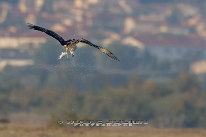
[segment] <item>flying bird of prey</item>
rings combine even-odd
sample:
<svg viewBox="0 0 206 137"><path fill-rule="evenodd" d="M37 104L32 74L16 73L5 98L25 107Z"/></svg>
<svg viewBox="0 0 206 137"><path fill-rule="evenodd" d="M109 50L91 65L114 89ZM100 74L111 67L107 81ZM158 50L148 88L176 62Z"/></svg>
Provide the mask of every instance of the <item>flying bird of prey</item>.
<svg viewBox="0 0 206 137"><path fill-rule="evenodd" d="M62 52L60 56L59 55L59 59L60 59L65 56L69 57L68 56L68 55L67 51L69 50L73 58L74 54L74 52L77 48L77 44L81 42L82 43L84 43L90 46L94 47L98 49L102 52L104 53L113 59L119 61L119 59L110 51L100 46L98 46L83 38L79 39L70 39L65 41L61 36L54 32L45 28L38 26L28 23L28 27L31 29L43 32L57 40L58 40L61 45L65 48L66 52Z"/></svg>

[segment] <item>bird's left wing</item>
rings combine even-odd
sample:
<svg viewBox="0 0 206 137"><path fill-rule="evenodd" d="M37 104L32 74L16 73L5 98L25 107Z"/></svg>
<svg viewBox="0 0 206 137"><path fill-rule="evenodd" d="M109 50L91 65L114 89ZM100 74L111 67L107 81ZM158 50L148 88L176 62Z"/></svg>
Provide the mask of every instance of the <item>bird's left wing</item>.
<svg viewBox="0 0 206 137"><path fill-rule="evenodd" d="M38 26L28 23L27 23L29 28L32 29L40 31L45 33L59 41L61 45L64 45L65 43L65 41L61 36L54 32L45 28Z"/></svg>
<svg viewBox="0 0 206 137"><path fill-rule="evenodd" d="M112 52L100 46L98 46L85 39L80 39L79 42L87 44L98 49L102 52L109 56L110 57L115 60L120 61Z"/></svg>

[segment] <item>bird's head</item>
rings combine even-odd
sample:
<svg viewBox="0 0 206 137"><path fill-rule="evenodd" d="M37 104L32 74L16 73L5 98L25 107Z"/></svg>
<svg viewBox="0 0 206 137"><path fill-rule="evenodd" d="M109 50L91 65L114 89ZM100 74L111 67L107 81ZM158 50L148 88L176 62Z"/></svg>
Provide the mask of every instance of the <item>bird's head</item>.
<svg viewBox="0 0 206 137"><path fill-rule="evenodd" d="M73 40L70 39L66 41L66 44L68 44Z"/></svg>
<svg viewBox="0 0 206 137"><path fill-rule="evenodd" d="M76 41L76 39L70 39L66 41L66 44L69 44Z"/></svg>

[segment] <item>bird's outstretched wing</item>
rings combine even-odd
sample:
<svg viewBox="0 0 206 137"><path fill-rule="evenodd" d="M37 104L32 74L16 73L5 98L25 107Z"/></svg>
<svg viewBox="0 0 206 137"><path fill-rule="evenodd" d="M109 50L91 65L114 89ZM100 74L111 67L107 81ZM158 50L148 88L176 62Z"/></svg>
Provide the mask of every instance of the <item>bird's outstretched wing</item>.
<svg viewBox="0 0 206 137"><path fill-rule="evenodd" d="M41 27L28 23L27 23L29 28L32 29L40 31L45 33L59 41L61 45L64 45L65 44L65 40L60 36L56 33L52 31L45 28Z"/></svg>
<svg viewBox="0 0 206 137"><path fill-rule="evenodd" d="M85 39L81 39L78 41L89 45L98 49L102 52L109 56L110 57L115 60L120 61L112 52L100 46L98 46Z"/></svg>

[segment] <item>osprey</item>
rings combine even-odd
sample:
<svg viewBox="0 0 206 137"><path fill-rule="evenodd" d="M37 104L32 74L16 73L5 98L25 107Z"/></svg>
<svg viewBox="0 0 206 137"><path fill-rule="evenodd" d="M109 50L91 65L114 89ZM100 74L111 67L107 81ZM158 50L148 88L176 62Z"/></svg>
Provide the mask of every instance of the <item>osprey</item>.
<svg viewBox="0 0 206 137"><path fill-rule="evenodd" d="M57 40L58 40L61 45L65 48L66 52L62 52L60 56L59 55L59 59L60 59L65 56L69 57L68 56L68 55L67 51L69 50L73 58L74 54L74 52L77 48L77 44L81 42L82 43L84 43L90 46L94 47L98 49L102 52L104 53L113 59L119 61L119 59L110 51L100 46L98 46L83 38L79 39L70 39L65 41L61 36L54 32L45 28L38 26L28 23L27 23L29 28L35 30L43 32Z"/></svg>

